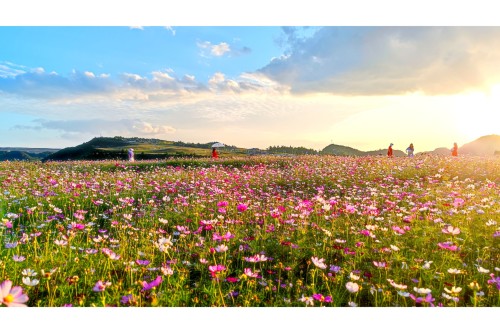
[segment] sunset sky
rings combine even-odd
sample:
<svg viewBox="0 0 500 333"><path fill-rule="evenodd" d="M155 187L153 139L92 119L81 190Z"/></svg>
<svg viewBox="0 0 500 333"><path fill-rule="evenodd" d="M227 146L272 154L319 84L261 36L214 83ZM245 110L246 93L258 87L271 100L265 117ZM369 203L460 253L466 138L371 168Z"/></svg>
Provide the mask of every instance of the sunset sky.
<svg viewBox="0 0 500 333"><path fill-rule="evenodd" d="M87 27L78 20L75 27L66 20L54 25L42 19L29 26L21 19L0 27L0 146L61 148L76 145L98 136L150 137L201 143L217 141L246 148L288 145L320 149L332 143L368 150L386 148L392 141L395 149L404 150L412 141L416 152L467 143L483 135L500 134L500 27L454 26L450 27L412 26L374 25L331 23L327 26L311 25L307 27L269 24L236 26L230 23L197 25L188 19L185 25L160 25L154 17L149 25L133 25L134 21L115 20L111 26L91 20Z"/></svg>

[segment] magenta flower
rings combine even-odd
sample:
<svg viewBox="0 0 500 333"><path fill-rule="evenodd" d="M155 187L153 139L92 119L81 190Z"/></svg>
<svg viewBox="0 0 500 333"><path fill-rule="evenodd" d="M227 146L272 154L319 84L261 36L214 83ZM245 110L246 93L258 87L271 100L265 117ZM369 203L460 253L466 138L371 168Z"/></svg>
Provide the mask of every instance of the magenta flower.
<svg viewBox="0 0 500 333"><path fill-rule="evenodd" d="M240 212L242 212L246 211L248 207L246 206L248 205L243 204L239 204L237 206L237 210Z"/></svg>
<svg viewBox="0 0 500 333"><path fill-rule="evenodd" d="M319 302L331 303L333 299L332 298L331 296L326 296L326 297L321 294L313 294L312 298L313 297L316 300L321 301Z"/></svg>
<svg viewBox="0 0 500 333"><path fill-rule="evenodd" d="M120 302L125 305L130 305L136 302L136 301L135 297L131 294L127 294L129 295L122 296Z"/></svg>
<svg viewBox="0 0 500 333"><path fill-rule="evenodd" d="M435 300L432 296L432 295L433 294L429 293L424 297L416 297L415 295L411 294L408 296L412 299L417 303L427 303L434 307L434 305L432 302L436 301Z"/></svg>
<svg viewBox="0 0 500 333"><path fill-rule="evenodd" d="M490 275L491 279L486 282L489 284L496 284L496 287L499 291L500 289L500 276L496 277L495 276L492 272Z"/></svg>
<svg viewBox="0 0 500 333"><path fill-rule="evenodd" d="M222 265L219 264L214 266L209 266L208 268L210 272L212 277L216 277L216 274L219 272L226 270L226 267Z"/></svg>
<svg viewBox="0 0 500 333"><path fill-rule="evenodd" d="M160 285L163 280L162 281L162 276L158 275L156 279L148 283L149 282L144 281L142 282L143 288L141 291L146 291L158 286L159 285Z"/></svg>
<svg viewBox="0 0 500 333"><path fill-rule="evenodd" d="M146 266L149 265L150 261L149 260L145 260L138 259L135 261L138 265L142 265Z"/></svg>
<svg viewBox="0 0 500 333"><path fill-rule="evenodd" d="M438 243L438 247L440 247L440 248L452 251L456 251L459 250L458 246L453 244L454 243L449 242L446 242L442 243Z"/></svg>
<svg viewBox="0 0 500 333"><path fill-rule="evenodd" d="M23 293L22 287L18 286L12 287L12 281L6 280L0 284L0 303L5 305L9 307L26 307L27 305L22 303L26 303L29 299L27 295Z"/></svg>

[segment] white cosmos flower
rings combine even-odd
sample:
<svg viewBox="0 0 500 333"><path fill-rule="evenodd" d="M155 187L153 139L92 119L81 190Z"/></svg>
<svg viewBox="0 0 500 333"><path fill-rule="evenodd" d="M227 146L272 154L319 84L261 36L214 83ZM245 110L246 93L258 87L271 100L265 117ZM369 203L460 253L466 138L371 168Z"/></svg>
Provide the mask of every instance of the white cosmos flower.
<svg viewBox="0 0 500 333"><path fill-rule="evenodd" d="M491 271L489 270L484 268L480 266L478 268L478 272L483 273L488 273Z"/></svg>
<svg viewBox="0 0 500 333"><path fill-rule="evenodd" d="M22 275L27 276L36 276L37 274L37 272L35 270L31 269L27 268L29 269L23 269L22 271Z"/></svg>
<svg viewBox="0 0 500 333"><path fill-rule="evenodd" d="M351 272L349 277L350 277L351 280L359 280L360 278L360 276L356 275Z"/></svg>
<svg viewBox="0 0 500 333"><path fill-rule="evenodd" d="M400 250L397 246L393 245L390 245L391 249L394 251L399 251Z"/></svg>
<svg viewBox="0 0 500 333"><path fill-rule="evenodd" d="M457 287L453 286L450 291L448 288L444 288L445 291L450 294L456 294L461 293L459 292L463 289L461 287Z"/></svg>
<svg viewBox="0 0 500 333"><path fill-rule="evenodd" d="M453 274L461 274L462 272L462 271L458 269L450 268L449 270L448 268L448 273Z"/></svg>
<svg viewBox="0 0 500 333"><path fill-rule="evenodd" d="M353 282L347 282L346 284L346 288L349 292L354 293L358 292L359 290L359 285L357 283Z"/></svg>
<svg viewBox="0 0 500 333"><path fill-rule="evenodd" d="M425 261L424 265L421 267L424 269L430 269L430 265L434 262L432 261Z"/></svg>
<svg viewBox="0 0 500 333"><path fill-rule="evenodd" d="M420 288L414 287L414 291L417 293L422 294L428 295L427 294L431 293L432 290L428 288Z"/></svg>
<svg viewBox="0 0 500 333"><path fill-rule="evenodd" d="M24 284L30 286L34 286L38 284L39 284L39 280L37 279L32 279L29 277L23 277L22 280Z"/></svg>

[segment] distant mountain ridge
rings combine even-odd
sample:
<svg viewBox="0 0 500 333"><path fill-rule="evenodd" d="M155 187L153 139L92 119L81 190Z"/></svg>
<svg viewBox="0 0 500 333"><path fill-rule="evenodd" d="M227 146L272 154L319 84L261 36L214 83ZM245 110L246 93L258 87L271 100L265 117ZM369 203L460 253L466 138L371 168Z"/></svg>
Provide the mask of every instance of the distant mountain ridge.
<svg viewBox="0 0 500 333"><path fill-rule="evenodd" d="M76 146L61 149L47 148L26 148L0 147L0 161L13 160L20 160L33 161L40 160L47 161L120 159L126 159L128 148L134 148L136 160L175 157L206 157L210 156L211 145L215 142L203 143L187 143L180 141L169 141L157 139L118 137L96 137L89 141ZM311 154L345 156L386 156L387 148L369 151L363 151L347 146L331 144L318 151L312 149L301 147L271 146L266 150L254 148L250 149L227 146L218 152L222 156L237 156L267 154L288 155ZM465 144L459 148L459 155L484 156L500 155L500 135L487 135ZM450 148L440 147L432 151L420 152L416 155L425 154L447 156L451 155ZM394 149L393 153L395 157L407 156L404 151Z"/></svg>
<svg viewBox="0 0 500 333"><path fill-rule="evenodd" d="M48 148L35 148L13 147L0 147L0 161L10 161L14 160L25 161L34 161L41 160L46 157L58 151L60 149Z"/></svg>
<svg viewBox="0 0 500 333"><path fill-rule="evenodd" d="M387 155L387 149L381 149L372 151L368 151L364 152L354 148L342 145L330 144L323 149L320 153L324 155L348 156L374 156ZM407 155L403 151L399 150L393 150L393 155L396 157L401 157Z"/></svg>
<svg viewBox="0 0 500 333"><path fill-rule="evenodd" d="M459 148L459 153L463 154L472 155L500 155L500 135L495 135L491 135L483 136L469 143L465 144Z"/></svg>

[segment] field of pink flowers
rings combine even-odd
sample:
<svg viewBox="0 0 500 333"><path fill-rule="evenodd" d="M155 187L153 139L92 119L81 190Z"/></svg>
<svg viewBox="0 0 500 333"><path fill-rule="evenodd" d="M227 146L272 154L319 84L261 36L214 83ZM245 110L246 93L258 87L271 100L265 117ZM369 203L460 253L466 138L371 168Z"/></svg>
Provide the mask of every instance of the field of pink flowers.
<svg viewBox="0 0 500 333"><path fill-rule="evenodd" d="M128 163L107 161L50 163L0 162L0 304L9 306L54 307L128 306L195 307L316 307L320 306L401 307L421 306L468 307L500 306L500 159L490 158L421 156L412 158L301 156L297 157L257 157L222 159L182 159Z"/></svg>

